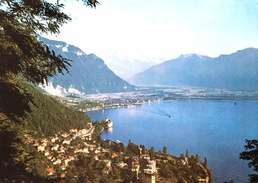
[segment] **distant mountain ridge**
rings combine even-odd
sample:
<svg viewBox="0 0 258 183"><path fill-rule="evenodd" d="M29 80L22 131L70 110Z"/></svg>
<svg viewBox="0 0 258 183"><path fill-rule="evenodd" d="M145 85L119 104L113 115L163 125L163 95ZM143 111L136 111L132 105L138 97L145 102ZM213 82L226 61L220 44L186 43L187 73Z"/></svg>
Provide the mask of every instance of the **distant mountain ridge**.
<svg viewBox="0 0 258 183"><path fill-rule="evenodd" d="M258 89L258 49L254 48L249 48L227 55L220 55L219 57L213 58L206 56L202 56L197 54L181 55L179 58L170 60L157 65L153 66L145 71L135 75L128 80L131 83L135 85L158 86L156 85L166 86L189 87L195 87L218 88L238 90L254 90Z"/></svg>
<svg viewBox="0 0 258 183"><path fill-rule="evenodd" d="M119 76L125 80L126 80L131 77L138 73L139 73L156 64L158 64L157 63L150 59L144 57L138 58L132 58L121 56L116 52L109 57L107 64L112 71L113 71Z"/></svg>
<svg viewBox="0 0 258 183"><path fill-rule="evenodd" d="M67 44L65 42L50 40L42 37L38 38L46 44L58 54L60 54L63 56L72 60L71 67L69 67L69 74L61 75L63 74L58 74L49 80L51 85L61 93L68 93L80 94L85 93L87 94L98 93L125 92L130 91L134 91L135 87L114 74L114 72L109 69L102 59L93 54L86 54L79 48L75 46Z"/></svg>

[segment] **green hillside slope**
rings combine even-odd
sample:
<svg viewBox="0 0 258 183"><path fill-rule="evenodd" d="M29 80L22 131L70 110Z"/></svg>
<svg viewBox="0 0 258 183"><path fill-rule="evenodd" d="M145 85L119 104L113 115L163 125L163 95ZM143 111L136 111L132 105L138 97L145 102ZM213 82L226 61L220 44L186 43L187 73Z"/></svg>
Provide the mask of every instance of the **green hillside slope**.
<svg viewBox="0 0 258 183"><path fill-rule="evenodd" d="M49 162L42 153L38 153L36 149L27 143L25 143L25 136L37 136L37 137L53 135L61 131L68 131L69 129L76 128L80 129L85 127L91 122L90 118L83 113L67 107L50 96L47 95L40 92L33 86L23 81L20 80L15 83L0 81L0 182L9 182L13 180L19 181L24 180L33 180L43 182L47 181L46 176L46 168L49 167Z"/></svg>
<svg viewBox="0 0 258 183"><path fill-rule="evenodd" d="M85 127L88 122L91 122L89 117L83 113L67 107L50 96L42 93L35 88L31 85L23 81L18 81L16 86L9 83L0 82L0 111L18 124L23 128L27 130L32 130L37 132L42 135L49 135L54 134L60 131L66 131L72 128L81 128Z"/></svg>

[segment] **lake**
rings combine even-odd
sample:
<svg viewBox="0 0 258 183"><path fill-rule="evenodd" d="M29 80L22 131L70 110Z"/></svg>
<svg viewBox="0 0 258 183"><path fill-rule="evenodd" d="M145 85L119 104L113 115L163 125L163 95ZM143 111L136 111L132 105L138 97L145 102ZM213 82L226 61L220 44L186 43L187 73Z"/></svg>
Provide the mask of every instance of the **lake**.
<svg viewBox="0 0 258 183"><path fill-rule="evenodd" d="M244 151L245 139L258 139L258 101L247 100L243 101L199 100L175 100L177 101L145 103L141 106L137 107L108 109L96 111L90 111L86 113L91 117L93 121L109 118L113 121L113 128L111 132L106 131L102 133L103 139L120 140L127 146L129 139L138 145L144 144L149 150L153 145L157 151L161 151L165 145L169 153L178 156L182 153L184 154L187 148L190 154L200 154L202 161L206 156L208 159L208 166L213 170L214 174L215 182L220 182L232 180L242 183L248 181L248 175L251 171L247 165L247 161L239 160L239 153Z"/></svg>

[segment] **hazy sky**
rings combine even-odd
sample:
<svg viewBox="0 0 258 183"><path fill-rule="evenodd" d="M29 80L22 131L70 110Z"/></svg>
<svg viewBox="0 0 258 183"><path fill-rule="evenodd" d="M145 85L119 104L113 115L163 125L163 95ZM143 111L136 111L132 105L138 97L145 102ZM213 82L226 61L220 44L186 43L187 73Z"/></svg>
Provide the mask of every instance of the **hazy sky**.
<svg viewBox="0 0 258 183"><path fill-rule="evenodd" d="M110 57L115 51L119 56L126 57L138 58L145 57L157 60L160 58L167 59L177 58L181 54L196 53L213 57L234 52L249 47L254 47L258 48L258 0L98 0L101 4L95 9L83 6L82 2L59 0L67 6L66 10L73 20L66 25L62 27L60 35L52 39L61 40L79 47L87 54L93 53L104 59Z"/></svg>

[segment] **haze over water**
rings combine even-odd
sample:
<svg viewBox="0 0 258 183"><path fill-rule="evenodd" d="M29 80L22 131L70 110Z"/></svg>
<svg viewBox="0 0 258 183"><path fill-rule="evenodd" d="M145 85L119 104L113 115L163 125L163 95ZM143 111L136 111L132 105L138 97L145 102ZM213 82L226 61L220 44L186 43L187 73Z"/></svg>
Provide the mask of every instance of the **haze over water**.
<svg viewBox="0 0 258 183"><path fill-rule="evenodd" d="M121 140L126 146L129 140L139 145L144 144L149 150L153 145L157 151L162 150L163 146L167 146L169 153L178 156L182 153L184 154L187 148L190 154L200 154L202 161L206 156L208 159L208 166L213 170L214 174L215 182L220 182L232 180L236 182L248 182L248 174L251 170L247 166L247 162L239 159L239 153L244 151L245 139L258 139L258 101L246 100L247 101L193 100L178 100L178 101L143 104L141 107L121 108L86 112L94 121L101 120L107 117L112 120L114 124L112 132L103 132L102 136L104 139Z"/></svg>

